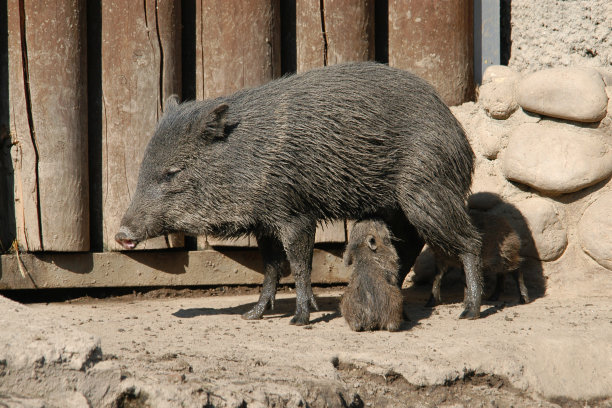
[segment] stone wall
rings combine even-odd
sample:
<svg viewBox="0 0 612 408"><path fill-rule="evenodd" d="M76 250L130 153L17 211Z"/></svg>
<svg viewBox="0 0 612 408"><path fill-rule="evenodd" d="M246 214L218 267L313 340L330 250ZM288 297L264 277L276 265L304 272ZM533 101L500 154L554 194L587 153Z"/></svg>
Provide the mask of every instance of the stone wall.
<svg viewBox="0 0 612 408"><path fill-rule="evenodd" d="M523 267L531 281L531 289L541 283L540 294L556 290L587 294L610 293L612 283L612 72L588 68L552 68L522 75L505 66L492 66L485 73L477 101L450 108L466 130L476 156L476 167L469 207L506 215L522 235L522 254L526 260ZM414 269L419 279L431 273L431 263L422 255Z"/></svg>
<svg viewBox="0 0 612 408"><path fill-rule="evenodd" d="M548 67L581 65L595 67L612 66L612 2L604 0L513 0L510 3L510 59L508 65L519 72L532 71Z"/></svg>

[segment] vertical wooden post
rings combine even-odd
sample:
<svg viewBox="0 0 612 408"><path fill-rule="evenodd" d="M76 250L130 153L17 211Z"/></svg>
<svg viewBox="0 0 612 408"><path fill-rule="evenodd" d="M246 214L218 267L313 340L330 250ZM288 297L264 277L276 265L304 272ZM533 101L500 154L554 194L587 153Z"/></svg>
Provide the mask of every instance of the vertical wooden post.
<svg viewBox="0 0 612 408"><path fill-rule="evenodd" d="M375 43L374 38L374 23L375 13L373 0L297 0L296 9L297 72L302 72L313 68L345 62L374 60Z"/></svg>
<svg viewBox="0 0 612 408"><path fill-rule="evenodd" d="M296 0L296 26L297 72L303 72L314 68L346 62L374 60L375 54L375 5L373 0ZM344 242L346 235L345 221L339 220L317 227L315 242Z"/></svg>
<svg viewBox="0 0 612 408"><path fill-rule="evenodd" d="M239 0L197 0L196 8L196 97L201 100L229 94L246 87L258 86L280 76L280 9L279 0L254 0L246 2Z"/></svg>
<svg viewBox="0 0 612 408"><path fill-rule="evenodd" d="M196 7L196 99L207 99L230 94L242 88L258 86L280 76L281 69L280 56L280 0L254 0L246 2L239 0L197 0ZM210 237L198 237L198 247L204 247L208 245L253 246L255 242L248 237L236 240L217 240Z"/></svg>
<svg viewBox="0 0 612 408"><path fill-rule="evenodd" d="M9 42L9 80L10 132L14 146L11 150L14 173L14 189L17 237L20 246L27 251L89 251L88 155L87 128L86 4L85 0L21 0L8 0L7 7Z"/></svg>
<svg viewBox="0 0 612 408"><path fill-rule="evenodd" d="M474 93L473 70L473 0L446 0L433 2L416 0L389 0L389 65L409 70L432 83L446 103L450 105L458 105L472 98Z"/></svg>
<svg viewBox="0 0 612 408"><path fill-rule="evenodd" d="M121 218L128 206L136 186L139 169L145 148L162 113L163 101L172 94L181 95L180 2L169 0L147 0L140 2L125 0L101 0L102 18L102 123L103 237L105 250L122 249L113 239L119 227ZM158 238L146 241L138 247L144 249L182 246L182 237Z"/></svg>

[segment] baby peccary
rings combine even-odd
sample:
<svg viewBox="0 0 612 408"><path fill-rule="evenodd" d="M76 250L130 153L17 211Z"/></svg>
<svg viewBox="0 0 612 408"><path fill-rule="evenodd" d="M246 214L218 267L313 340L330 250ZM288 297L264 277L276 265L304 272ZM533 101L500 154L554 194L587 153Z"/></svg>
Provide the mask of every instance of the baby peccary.
<svg viewBox="0 0 612 408"><path fill-rule="evenodd" d="M473 210L469 212L473 223L479 230L482 236L481 256L482 260L482 270L485 281L495 282L495 290L488 300L497 300L504 287L505 275L513 272L520 294L520 303L526 303L530 301L523 277L522 271L518 269L522 261L520 254L521 241L518 233L504 217ZM436 257L436 264L437 272L432 289L432 294L427 306L433 306L441 301L440 288L442 279L449 267L461 267L459 260L449 256L438 250L434 250Z"/></svg>
<svg viewBox="0 0 612 408"><path fill-rule="evenodd" d="M345 266L353 265L352 275L347 288L341 300L340 311L353 331L384 329L391 331L397 331L402 323L403 309L403 297L397 281L397 273L399 266L398 256L392 241L391 234L383 222L377 221L363 221L356 223L352 230L344 257Z"/></svg>

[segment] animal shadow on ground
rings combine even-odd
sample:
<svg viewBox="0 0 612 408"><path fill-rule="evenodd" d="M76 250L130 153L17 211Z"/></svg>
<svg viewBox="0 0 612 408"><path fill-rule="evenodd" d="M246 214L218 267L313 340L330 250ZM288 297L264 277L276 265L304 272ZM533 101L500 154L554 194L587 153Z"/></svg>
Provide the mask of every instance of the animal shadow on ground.
<svg viewBox="0 0 612 408"><path fill-rule="evenodd" d="M221 308L212 308L206 307L200 308L180 309L171 315L181 318L192 318L201 316L224 315L241 315L251 309L255 305L255 301L237 306ZM311 320L311 324L321 321L329 321L339 316L338 309L339 298L334 296L316 296L316 289L315 294L319 308L319 312L328 312L322 316ZM264 318L288 318L294 315L295 304L295 297L276 299L274 310L267 310L264 314Z"/></svg>
<svg viewBox="0 0 612 408"><path fill-rule="evenodd" d="M407 331L420 324L420 321L429 317L432 313L432 309L423 306L429 293L425 287L403 289L404 301L404 321L400 327L399 331ZM225 315L235 315L239 316L248 311L254 304L254 302L237 306L221 308L214 308L206 307L198 308L180 309L172 314L174 316L178 318L194 318L202 316ZM316 311L310 323L314 324L322 322L329 322L335 319L343 319L339 309L341 296L326 296L316 296L319 307L319 312L324 312L320 317ZM276 300L274 310L267 310L264 315L264 319L290 318L293 314L295 303L295 299L291 297ZM347 324L346 329L350 330Z"/></svg>
<svg viewBox="0 0 612 408"><path fill-rule="evenodd" d="M520 236L521 242L520 255L524 258L519 269L523 272L525 283L527 287L530 301L543 296L546 291L546 278L543 273L542 265L534 239L528 225L527 221L518 208L504 200L496 194L488 192L481 192L471 195L468 201L468 206L473 209L504 217L516 230ZM492 292L491 286L494 282L485 281L483 301L483 309L480 317L486 317L506 307L519 305L519 291L517 283L513 275L508 273L504 282L504 289L498 301L489 301L485 298ZM450 303L461 302L463 298L464 279L462 271L452 267L442 280L442 303ZM433 278L435 274L433 263L426 265L427 261L422 262L419 271L418 260L413 280L417 287L424 287L430 290ZM432 256L431 249L425 249L419 257Z"/></svg>

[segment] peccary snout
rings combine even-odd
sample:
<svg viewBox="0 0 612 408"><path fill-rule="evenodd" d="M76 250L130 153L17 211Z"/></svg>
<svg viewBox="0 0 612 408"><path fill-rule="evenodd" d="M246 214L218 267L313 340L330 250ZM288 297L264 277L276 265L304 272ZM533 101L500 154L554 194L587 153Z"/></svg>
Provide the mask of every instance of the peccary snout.
<svg viewBox="0 0 612 408"><path fill-rule="evenodd" d="M135 248L139 241L132 239L133 235L127 228L122 226L119 231L115 236L115 240L125 249L130 250Z"/></svg>

